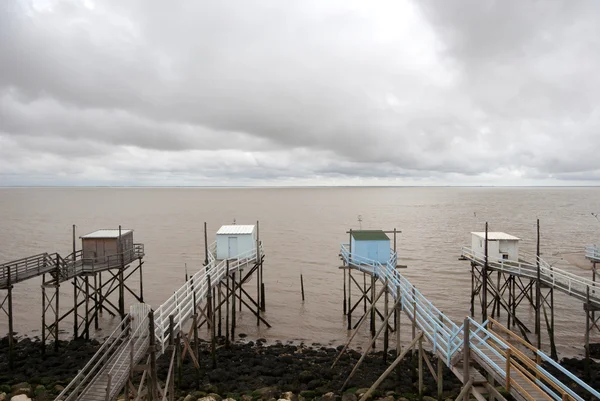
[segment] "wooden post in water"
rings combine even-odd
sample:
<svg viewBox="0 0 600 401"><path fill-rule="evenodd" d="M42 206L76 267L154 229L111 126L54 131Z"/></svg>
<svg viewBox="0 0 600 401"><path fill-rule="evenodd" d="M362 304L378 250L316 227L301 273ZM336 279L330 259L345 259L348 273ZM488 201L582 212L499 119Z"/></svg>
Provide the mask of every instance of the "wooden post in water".
<svg viewBox="0 0 600 401"><path fill-rule="evenodd" d="M376 324L376 308L372 308L371 311L370 318L370 324L371 338L375 338ZM376 280L375 275L371 275L371 301L375 306L375 290ZM367 289L365 284L365 303L367 298L366 293ZM366 309L365 312L366 314Z"/></svg>
<svg viewBox="0 0 600 401"><path fill-rule="evenodd" d="M396 300L397 302L395 306L395 319L396 325L395 323L396 331L396 358L402 353L401 338L401 325L402 303L402 299L400 287L401 286L397 285L396 292ZM402 373L400 367L398 367L397 372L397 381L400 382Z"/></svg>
<svg viewBox="0 0 600 401"><path fill-rule="evenodd" d="M217 285L217 296L218 294L217 301L218 308L217 310L218 318L217 316L218 322L218 337L221 338L222 336L222 313L221 309L222 301L222 289L221 280ZM228 260L227 263L227 270L226 277L228 277L229 273L228 264Z"/></svg>
<svg viewBox="0 0 600 401"><path fill-rule="evenodd" d="M55 313L54 332L55 330L54 337L55 337L54 350L58 352L59 344L59 323L60 319L59 316L60 306L59 302L60 288L60 271L59 256L57 253L56 258L56 276L54 289L55 291Z"/></svg>
<svg viewBox="0 0 600 401"><path fill-rule="evenodd" d="M125 317L125 307L124 278L124 253L122 241L122 229L120 224L119 227L119 232L118 245L120 261L119 278L118 277L119 285L119 312L122 321Z"/></svg>
<svg viewBox="0 0 600 401"><path fill-rule="evenodd" d="M469 339L470 333L470 322L468 316L464 321L464 330L463 337L464 335L463 350L463 383L467 383L470 379L470 337Z"/></svg>
<svg viewBox="0 0 600 401"><path fill-rule="evenodd" d="M348 302L347 323L347 330L351 330L352 328L352 314L351 295L351 290L352 286L351 281L351 272L352 270L350 264L348 264Z"/></svg>
<svg viewBox="0 0 600 401"><path fill-rule="evenodd" d="M150 372L149 387L148 392L150 401L154 401L158 400L157 388L158 386L157 370L156 361L156 343L155 332L154 311L151 309L148 315L149 321L149 342L150 364Z"/></svg>
<svg viewBox="0 0 600 401"><path fill-rule="evenodd" d="M8 309L9 331L8 335L9 351L9 369L14 369L14 340L13 315L12 292L13 284L12 286L11 269L9 265L7 268L8 275L7 282L7 287L8 291L7 295ZM45 324L43 321L42 327L45 328ZM41 291L44 291L43 286ZM43 342L45 341L43 336ZM43 299L45 298L43 295Z"/></svg>
<svg viewBox="0 0 600 401"><path fill-rule="evenodd" d="M207 235L207 224L208 223L204 222L204 237L205 257L204 264L206 267L206 271L208 271L208 252L209 254Z"/></svg>
<svg viewBox="0 0 600 401"><path fill-rule="evenodd" d="M231 322L231 341L235 343L235 338L236 318L236 313L235 302L232 302L231 315L232 313ZM235 283L236 279L236 271L232 272L232 283ZM232 291L232 296L234 296L236 292ZM258 307L257 309L257 314L258 312ZM234 301L234 299L231 300Z"/></svg>
<svg viewBox="0 0 600 401"><path fill-rule="evenodd" d="M389 326L387 322L384 322L385 326L384 333L384 353L383 357L384 363L387 363L387 358L389 342ZM384 285L385 285L385 289L384 306L385 315L388 316L389 312L389 293L388 286L389 282L387 278L386 279Z"/></svg>
<svg viewBox="0 0 600 401"><path fill-rule="evenodd" d="M212 367L214 369L217 367L216 360L216 330L214 322L214 317L212 322L210 322L211 330L211 345ZM207 277L208 282L207 301L208 310L211 311L211 316L214 316L214 305L211 288L212 288L210 274Z"/></svg>
<svg viewBox="0 0 600 401"><path fill-rule="evenodd" d="M343 314L346 315L347 313L347 306L346 301L347 303L346 288L346 276L345 261L342 262L343 268L342 267L343 275Z"/></svg>
<svg viewBox="0 0 600 401"><path fill-rule="evenodd" d="M586 316L585 339L585 353L584 372L584 376L587 382L591 379L590 358L591 357L590 352L590 329L591 331L590 322L590 312L592 307L590 303L589 288L588 285L586 293L586 303L584 304L584 308Z"/></svg>
<svg viewBox="0 0 600 401"><path fill-rule="evenodd" d="M229 320L229 316L230 316L229 312L230 298L234 304L235 304L235 299L233 298L235 293L233 285L230 285L229 262L227 259L226 264L227 273L226 276L226 285L227 293L225 297L226 301L226 318L225 322L226 326L225 330L226 336L226 346L229 347L230 345ZM236 282L233 280L231 281L234 283ZM235 310L235 305L233 309ZM232 338L233 341L236 340Z"/></svg>
<svg viewBox="0 0 600 401"><path fill-rule="evenodd" d="M301 290L302 300L304 303L305 299L304 289L303 280L303 276L301 273ZM344 289L345 291L345 286Z"/></svg>
<svg viewBox="0 0 600 401"><path fill-rule="evenodd" d="M482 285L483 289L482 300L482 322L486 321L488 317L487 311L488 305L487 299L488 287L488 276L487 278L488 272L488 224L486 221L485 228L485 253L484 257L485 257L483 269L483 281Z"/></svg>
<svg viewBox="0 0 600 401"><path fill-rule="evenodd" d="M413 298L412 305L413 312L412 331L412 339L414 340L416 337L416 328L417 318L416 297L416 289L414 286L412 289ZM415 350L413 347L412 352L413 357L415 354Z"/></svg>
<svg viewBox="0 0 600 401"><path fill-rule="evenodd" d="M541 277L540 254L540 223L538 218L537 221L537 234L536 257L536 266L537 270L536 285L535 314L535 329L537 341L537 348L541 350Z"/></svg>

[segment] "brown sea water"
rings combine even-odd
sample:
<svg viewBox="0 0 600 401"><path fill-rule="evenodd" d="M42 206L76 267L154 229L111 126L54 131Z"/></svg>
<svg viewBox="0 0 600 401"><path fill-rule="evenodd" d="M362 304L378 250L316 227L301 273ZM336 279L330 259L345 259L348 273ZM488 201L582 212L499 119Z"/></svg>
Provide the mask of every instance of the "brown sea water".
<svg viewBox="0 0 600 401"><path fill-rule="evenodd" d="M71 224L77 224L77 236L102 228L133 228L134 240L145 244L144 295L146 302L156 308L184 282L186 264L191 275L201 268L204 259L203 222L207 222L210 243L221 224L252 224L260 220L260 234L266 254L264 273L267 308L265 317L274 327L256 326L256 319L245 309L239 317L237 331L253 338L265 337L269 340L292 340L337 345L347 340L346 321L342 313L343 283L338 254L340 244L347 241L347 229L358 229L357 215L361 215L364 229L397 229L403 231L398 237L399 263L408 265L401 272L442 311L459 323L469 313L471 280L469 263L458 260L461 246L470 244L470 231L482 231L487 220L492 231L504 231L522 238L521 248L532 253L535 249L536 219L541 221L541 246L543 258L554 265L591 279L591 272L569 265L563 258L566 253L583 253L584 245L598 242L600 223L590 213L600 212L600 188L276 188L211 189L189 188L2 188L0 192L0 263L42 252L71 253ZM586 320L581 302L556 291L555 298L556 339L561 356L582 355ZM14 290L15 329L20 335L39 336L41 329L41 279L16 284ZM72 286L66 283L61 286L61 312L66 312L72 304ZM115 320L104 314L101 320L102 330L93 334L100 338L108 334ZM73 325L69 316L61 323L62 337L68 338ZM8 331L7 317L0 313L0 335ZM533 311L523 305L518 312L526 320L533 316ZM306 301L300 299L300 274L304 277ZM369 334L365 329L356 344L364 343ZM409 340L410 329L403 327L403 340ZM600 341L598 332L592 332L592 341ZM130 282L134 288L138 283L136 275ZM255 294L255 282L247 286ZM7 293L0 290L0 299ZM361 316L356 312L354 322Z"/></svg>

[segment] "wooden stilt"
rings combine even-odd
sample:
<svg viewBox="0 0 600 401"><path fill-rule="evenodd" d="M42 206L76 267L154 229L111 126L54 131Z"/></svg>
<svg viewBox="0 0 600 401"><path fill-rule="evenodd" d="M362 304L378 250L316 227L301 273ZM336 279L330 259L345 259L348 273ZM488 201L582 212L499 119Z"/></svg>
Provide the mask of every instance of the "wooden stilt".
<svg viewBox="0 0 600 401"><path fill-rule="evenodd" d="M220 281L217 286L217 292L218 296L217 299L218 305L217 310L218 318L217 316L218 322L218 337L221 338L222 336L222 312L221 308L222 302L222 286ZM225 276L228 277L228 272ZM227 273L229 270L227 267Z"/></svg>
<svg viewBox="0 0 600 401"><path fill-rule="evenodd" d="M304 290L303 280L303 276L302 274L300 275L301 281L301 292L302 300L304 303L305 299ZM344 303L345 301L345 284L344 286ZM345 308L345 303L344 305L344 310Z"/></svg>
<svg viewBox="0 0 600 401"><path fill-rule="evenodd" d="M226 310L225 323L226 327L225 328L226 346L229 347L230 345L229 320L229 315L230 317L229 311L230 297L234 301L232 297L233 291L231 290L235 287L229 285L230 278L229 273L229 261L227 261L227 266L226 285L226 289L227 293L225 297L226 301ZM233 309L235 310L235 305Z"/></svg>
<svg viewBox="0 0 600 401"><path fill-rule="evenodd" d="M423 353L422 342L423 336L421 335L418 342L418 385L419 397L422 401L423 395Z"/></svg>
<svg viewBox="0 0 600 401"><path fill-rule="evenodd" d="M235 338L236 318L236 313L235 302L232 302L232 308L231 313L232 311L231 326L231 341L235 343ZM232 274L232 283L236 283L236 273L235 270ZM235 292L236 291L232 291L233 296ZM257 309L257 316L259 312L257 307ZM241 289L241 285L240 283L240 287ZM240 299L241 301L241 296Z"/></svg>
<svg viewBox="0 0 600 401"><path fill-rule="evenodd" d="M370 397L373 392L385 379L402 360L410 349L414 348L417 343L423 334L420 332L419 336L414 339L411 343L394 361L369 389L360 399L359 401L366 401Z"/></svg>
<svg viewBox="0 0 600 401"><path fill-rule="evenodd" d="M384 334L384 355L383 357L384 363L387 363L387 358L389 343L389 326L386 321L385 325ZM387 317L389 313L389 296L388 285L388 281L386 278L386 281L384 285L385 290L384 305L384 312Z"/></svg>
<svg viewBox="0 0 600 401"><path fill-rule="evenodd" d="M351 275L352 270L348 264L348 302L347 323L347 330L351 330L352 326L352 318L351 299L351 283L352 273Z"/></svg>
<svg viewBox="0 0 600 401"><path fill-rule="evenodd" d="M346 315L347 311L347 305L346 286L346 269L344 268L342 269L343 273L343 314ZM304 296L303 299L304 301Z"/></svg>
<svg viewBox="0 0 600 401"><path fill-rule="evenodd" d="M442 358L438 356L437 363L437 396L438 400L442 401L443 389L443 362Z"/></svg>
<svg viewBox="0 0 600 401"><path fill-rule="evenodd" d="M214 370L217 366L216 359L216 328L213 320L210 325L211 327L211 347L212 367ZM208 284L208 295L207 300L208 306L208 310L211 311L211 315L214 316L214 305L211 288L212 288L210 275L207 276Z"/></svg>

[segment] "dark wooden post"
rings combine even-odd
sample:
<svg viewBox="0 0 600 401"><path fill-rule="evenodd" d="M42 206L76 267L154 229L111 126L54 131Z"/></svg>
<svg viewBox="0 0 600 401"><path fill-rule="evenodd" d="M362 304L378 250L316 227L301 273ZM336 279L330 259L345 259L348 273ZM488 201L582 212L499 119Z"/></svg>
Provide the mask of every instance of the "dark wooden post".
<svg viewBox="0 0 600 401"><path fill-rule="evenodd" d="M148 315L149 319L149 341L150 363L150 385L148 391L150 400L154 401L158 400L157 388L158 384L157 372L156 359L156 341L155 332L154 311L151 309Z"/></svg>
<svg viewBox="0 0 600 401"><path fill-rule="evenodd" d="M121 225L119 226L118 250L120 259L119 280L119 312L122 320L125 316L125 308L124 279L124 253L122 241L122 235L121 237L122 232Z"/></svg>
<svg viewBox="0 0 600 401"><path fill-rule="evenodd" d="M226 272L227 270L226 279L226 287L227 293L225 297L226 303L226 318L225 323L226 327L225 328L226 345L228 348L230 344L229 321L229 316L230 316L229 312L230 298L234 296L235 292L235 288L232 286L236 283L234 280L232 285L230 285L229 264L229 260L226 260ZM232 302L235 304L234 298L232 298Z"/></svg>
<svg viewBox="0 0 600 401"><path fill-rule="evenodd" d="M375 338L376 327L376 316L375 307L371 308L370 319L370 324L371 338ZM375 296L375 286L376 280L375 275L371 275L371 301L374 307ZM367 289L365 287L365 302L366 300L366 293Z"/></svg>
<svg viewBox="0 0 600 401"><path fill-rule="evenodd" d="M54 332L55 330L54 337L55 337L54 350L58 352L59 344L59 327L60 315L59 310L60 312L59 306L60 306L59 302L60 286L60 263L59 256L57 253L56 258L56 276L54 289L55 291L55 307L54 314L55 312Z"/></svg>
<svg viewBox="0 0 600 401"><path fill-rule="evenodd" d="M208 309L213 317L213 321L211 323L211 344L212 366L214 370L217 367L216 358L216 328L214 322L214 304L212 295L212 291L211 278L208 274L208 298L207 296Z"/></svg>
<svg viewBox="0 0 600 401"><path fill-rule="evenodd" d="M346 301L347 303L346 290L346 272L345 265L346 265L345 261L342 261L343 269L342 267L343 275L343 314L346 315L347 313L347 306Z"/></svg>
<svg viewBox="0 0 600 401"><path fill-rule="evenodd" d="M488 274L488 224L486 221L485 230L485 248L484 246L485 252L484 258L483 275L483 281L482 286L483 290L482 299L482 321L485 322L488 318L487 310L488 306L487 298L488 282L487 276Z"/></svg>
<svg viewBox="0 0 600 401"><path fill-rule="evenodd" d="M7 269L8 274L7 285L8 295L7 293L8 301L8 309L9 331L8 335L9 349L9 367L11 370L14 369L14 338L13 331L14 333L13 322L13 315L12 292L12 287L13 289L11 274L11 269L10 265ZM45 328L45 324L43 321L42 327ZM45 340L43 336L43 343ZM45 310L43 314L45 316ZM42 289L43 292L43 286Z"/></svg>
<svg viewBox="0 0 600 401"><path fill-rule="evenodd" d="M231 326L231 339L234 343L235 342L235 338L236 318L236 313L235 302L232 302L231 315L232 313ZM236 275L235 270L232 274L232 282L235 283L236 279ZM235 296L235 291L232 291L232 296ZM240 278L240 284L241 282L241 276ZM232 301L234 301L234 298L232 298ZM257 315L258 313L258 307L257 309Z"/></svg>
<svg viewBox="0 0 600 401"><path fill-rule="evenodd" d="M207 224L208 223L204 222L204 240L205 252L205 256L204 265L207 266L208 266L208 255L209 249L208 250L207 232ZM208 271L208 267L206 267L207 272Z"/></svg>
<svg viewBox="0 0 600 401"><path fill-rule="evenodd" d="M302 300L304 303L305 299L304 289L303 280L303 276L301 273L301 292ZM344 289L345 291L345 287L344 285ZM345 307L345 302L344 305Z"/></svg>
<svg viewBox="0 0 600 401"><path fill-rule="evenodd" d="M536 258L536 266L537 270L536 285L535 315L535 329L537 341L537 348L541 350L541 284L541 277L540 254L540 223L538 218L537 220L537 235Z"/></svg>
<svg viewBox="0 0 600 401"><path fill-rule="evenodd" d="M469 339L470 333L470 322L467 316L464 321L464 334L463 351L463 383L467 383L470 379L470 337Z"/></svg>
<svg viewBox="0 0 600 401"><path fill-rule="evenodd" d="M387 321L384 322L385 325L384 332L384 353L383 357L384 363L387 363L387 358L389 342L389 325ZM389 284L387 277L386 280L384 284L385 286L385 295L384 302L385 316L388 316L389 310L388 297L389 299L388 282Z"/></svg>

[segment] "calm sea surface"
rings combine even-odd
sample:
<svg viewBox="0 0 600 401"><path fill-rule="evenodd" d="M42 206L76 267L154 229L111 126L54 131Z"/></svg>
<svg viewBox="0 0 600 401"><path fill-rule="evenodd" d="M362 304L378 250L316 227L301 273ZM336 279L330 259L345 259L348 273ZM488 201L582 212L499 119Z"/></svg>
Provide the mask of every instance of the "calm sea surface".
<svg viewBox="0 0 600 401"><path fill-rule="evenodd" d="M0 188L0 263L42 252L70 253L72 224L77 224L77 236L102 228L133 228L134 240L145 244L144 285L145 301L156 308L183 283L186 263L190 274L201 268L204 257L203 222L208 222L209 242L214 241L214 233L224 223L253 224L258 220L266 254L264 273L267 308L265 317L274 327L256 326L256 319L247 311L242 312L238 322L238 333L246 333L251 338L265 337L269 340L292 340L337 345L345 342L348 336L342 311L343 283L338 254L340 244L347 241L347 229L358 229L357 215L361 215L364 229L399 229L398 244L400 263L409 267L401 272L442 311L459 323L470 311L470 270L468 262L458 260L461 246L470 244L470 231L483 231L485 222L489 222L491 231L504 231L522 238L521 248L534 253L536 217L541 220L543 257L552 264L591 279L591 273L568 264L563 258L566 253L583 252L583 246L599 241L600 223L590 213L600 212L600 188L303 188L281 189L222 189L172 188L160 189L120 188ZM586 320L580 303L558 292L554 295L557 345L562 356L582 355ZM14 291L15 329L20 335L41 335L41 300L40 279L16 284ZM72 285L64 284L61 290L62 312L72 303ZM106 336L113 321L105 313L97 337ZM0 334L8 332L7 317L0 313ZM67 339L73 321L66 318L61 326ZM301 301L300 274L304 276L306 302ZM534 313L523 306L519 312L526 318ZM404 327L402 339L409 340L409 328ZM365 330L357 344L364 344L368 334ZM593 333L593 340L598 341L598 333ZM2 299L7 292L0 290Z"/></svg>

